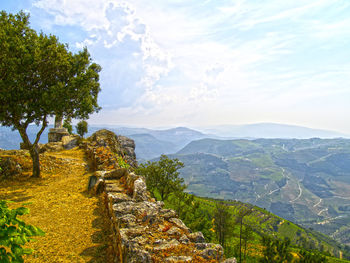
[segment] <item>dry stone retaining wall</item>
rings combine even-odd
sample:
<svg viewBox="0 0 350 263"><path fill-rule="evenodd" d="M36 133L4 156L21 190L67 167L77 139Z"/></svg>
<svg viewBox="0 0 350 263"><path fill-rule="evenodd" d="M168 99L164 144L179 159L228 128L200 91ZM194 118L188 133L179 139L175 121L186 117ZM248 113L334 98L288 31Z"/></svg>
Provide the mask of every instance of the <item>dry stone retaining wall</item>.
<svg viewBox="0 0 350 263"><path fill-rule="evenodd" d="M91 142L83 145L92 166L95 171L96 183L92 190L102 196L111 221L111 226L113 234L113 249L116 263L157 262L224 262L222 246L216 244L206 243L203 234L199 232L194 233L178 218L174 210L164 208L164 203L153 200L147 190L144 178L131 172L124 168L119 168L114 151L127 153L129 158L134 157L134 149L126 137L127 150L120 149L120 142L111 141L107 144L104 138L113 137L110 131L103 130L102 137L95 133ZM117 135L114 139L118 139ZM132 163L136 163L135 159Z"/></svg>

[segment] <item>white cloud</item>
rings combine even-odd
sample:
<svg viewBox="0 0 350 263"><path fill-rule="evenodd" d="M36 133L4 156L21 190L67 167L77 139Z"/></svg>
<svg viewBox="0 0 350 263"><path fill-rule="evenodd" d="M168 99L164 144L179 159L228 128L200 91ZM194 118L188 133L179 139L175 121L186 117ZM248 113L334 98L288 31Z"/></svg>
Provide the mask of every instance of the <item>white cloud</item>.
<svg viewBox="0 0 350 263"><path fill-rule="evenodd" d="M275 1L263 2L242 0L228 1L162 1L126 0L122 1L104 0L97 1L87 0L64 1L54 0L37 0L35 6L47 12L54 17L53 25L80 27L88 35L75 44L80 48L87 45L96 61L102 65L101 81L103 90L101 97L102 106L106 108L101 114L105 122L134 123L141 122L145 125L191 123L195 124L270 121L288 122L282 115L294 122L299 117L301 122L310 121L310 114L300 114L295 108L310 110L316 120L324 114L322 107L318 111L311 111L311 107L321 107L316 101L325 101L328 97L338 102L333 114L339 113L339 105L350 108L339 98L349 94L346 89L350 81L348 71L350 64L343 59L350 56L349 48L350 42L349 34L350 22L346 14L350 7L349 3L326 0L304 0L296 2Z"/></svg>

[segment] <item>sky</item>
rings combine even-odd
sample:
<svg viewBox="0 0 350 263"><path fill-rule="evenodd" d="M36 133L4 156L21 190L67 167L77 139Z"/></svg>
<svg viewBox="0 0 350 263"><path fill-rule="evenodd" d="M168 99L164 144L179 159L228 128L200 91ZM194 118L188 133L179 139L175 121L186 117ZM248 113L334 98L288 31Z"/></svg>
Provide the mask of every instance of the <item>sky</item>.
<svg viewBox="0 0 350 263"><path fill-rule="evenodd" d="M69 45L70 50L76 52L86 46L95 62L103 66L100 75L101 92L99 96L100 112L91 116L88 123L121 125L141 127L203 127L226 124L242 124L268 122L290 124L337 131L350 134L350 0L300 0L290 1L270 0L266 1L256 0L127 0L123 1L99 0L0 0L0 9L13 13L23 10L30 13L31 28L58 36L60 41Z"/></svg>

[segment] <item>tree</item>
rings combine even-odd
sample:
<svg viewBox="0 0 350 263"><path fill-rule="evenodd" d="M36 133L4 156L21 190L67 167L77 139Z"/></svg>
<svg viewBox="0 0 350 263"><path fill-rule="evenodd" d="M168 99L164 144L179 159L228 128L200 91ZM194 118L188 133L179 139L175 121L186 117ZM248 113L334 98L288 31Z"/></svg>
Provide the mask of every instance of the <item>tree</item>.
<svg viewBox="0 0 350 263"><path fill-rule="evenodd" d="M290 244L290 240L288 239L283 240L275 239L272 238L268 236L263 236L262 239L262 243L264 247L263 254L263 258L258 262L265 263L284 263L291 262L293 256L292 255L289 250Z"/></svg>
<svg viewBox="0 0 350 263"><path fill-rule="evenodd" d="M186 187L183 178L180 178L178 170L184 167L184 164L177 159L170 159L165 155L161 155L159 161L155 162L151 162L149 161L145 164L140 165L136 172L141 175L145 176L147 186L149 190L154 196L158 193L162 201L167 200L169 196L173 193L179 191L183 191Z"/></svg>
<svg viewBox="0 0 350 263"><path fill-rule="evenodd" d="M61 44L56 37L52 35L38 34L29 27L29 16L22 12L14 15L1 10L0 15L0 124L18 130L25 146L29 150L33 163L33 177L40 177L40 168L38 143L41 135L47 126L49 117L55 116L86 119L92 113L100 109L97 103L97 97L100 90L99 77L100 66L91 62L90 56L86 48L76 54L70 52L67 45ZM27 126L32 123L41 126L33 143L29 139L27 133Z"/></svg>
<svg viewBox="0 0 350 263"><path fill-rule="evenodd" d="M217 238L219 243L225 248L227 239L231 234L233 230L234 226L232 220L232 216L229 210L229 207L223 203L217 202L215 207L214 216L214 225Z"/></svg>
<svg viewBox="0 0 350 263"><path fill-rule="evenodd" d="M248 241L254 240L254 233L253 228L249 225L245 225L244 230L242 232L242 237L244 244L244 255L243 257L245 261L246 261L248 253L247 247Z"/></svg>
<svg viewBox="0 0 350 263"><path fill-rule="evenodd" d="M86 121L82 120L83 121L78 122L76 128L78 134L82 137L88 132L88 123Z"/></svg>
<svg viewBox="0 0 350 263"><path fill-rule="evenodd" d="M245 243L245 250L244 255L246 252L246 246L247 240L245 239L249 237L244 237L245 234L243 230L243 221L246 216L250 215L253 211L251 208L247 208L243 206L238 212L236 215L236 223L239 223L240 227L239 240L239 262L241 263L242 261L242 238L244 239ZM248 233L249 232L245 233L248 234Z"/></svg>
<svg viewBox="0 0 350 263"><path fill-rule="evenodd" d="M327 262L327 258L323 255L317 251L312 251L301 250L300 253L300 258L298 262L301 263L325 263Z"/></svg>

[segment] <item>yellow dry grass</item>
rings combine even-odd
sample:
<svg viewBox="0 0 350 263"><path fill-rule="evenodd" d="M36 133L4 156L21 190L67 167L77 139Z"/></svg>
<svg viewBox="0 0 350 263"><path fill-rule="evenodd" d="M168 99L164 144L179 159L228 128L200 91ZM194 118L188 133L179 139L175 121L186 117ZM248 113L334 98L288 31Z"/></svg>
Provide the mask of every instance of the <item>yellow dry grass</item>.
<svg viewBox="0 0 350 263"><path fill-rule="evenodd" d="M38 179L30 178L24 173L22 177L18 177L12 180L6 180L0 181L0 199L11 200L15 202L9 207L17 207L26 202L31 202L28 206L31 214L21 217L25 222L41 228L47 234L43 237L37 237L35 242L31 242L26 246L36 250L33 254L25 258L25 262L111 262L109 250L110 246L110 235L108 222L102 204L98 198L87 193L87 187L89 175L84 157L84 153L80 148L67 151L48 153L41 155L42 178ZM29 157L22 157L21 162L30 162Z"/></svg>

